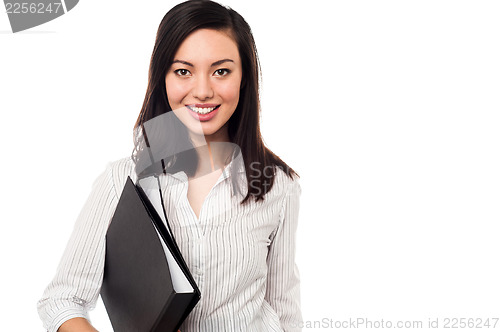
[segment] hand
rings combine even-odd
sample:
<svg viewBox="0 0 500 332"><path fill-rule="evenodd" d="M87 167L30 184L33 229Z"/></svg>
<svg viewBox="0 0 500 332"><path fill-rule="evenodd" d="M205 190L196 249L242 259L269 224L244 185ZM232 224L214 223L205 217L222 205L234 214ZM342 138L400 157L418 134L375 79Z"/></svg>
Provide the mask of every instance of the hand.
<svg viewBox="0 0 500 332"><path fill-rule="evenodd" d="M74 331L89 332L99 332L84 318L78 317L67 320L63 323L56 332L70 332Z"/></svg>

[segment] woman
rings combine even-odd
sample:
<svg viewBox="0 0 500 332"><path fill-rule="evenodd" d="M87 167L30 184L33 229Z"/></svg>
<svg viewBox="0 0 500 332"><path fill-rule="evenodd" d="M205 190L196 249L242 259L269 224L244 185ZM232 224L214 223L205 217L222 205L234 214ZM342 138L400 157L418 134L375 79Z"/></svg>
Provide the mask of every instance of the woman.
<svg viewBox="0 0 500 332"><path fill-rule="evenodd" d="M166 14L159 26L150 65L148 87L143 106L134 128L135 147L132 156L111 162L93 184L92 191L79 216L55 277L48 286L38 304L38 311L47 331L97 331L89 323L88 311L95 306L102 282L105 251L105 234L128 175L134 180L152 174L159 175L165 211L176 240L201 293L201 300L181 326L182 331L299 331L301 317L298 270L295 264L295 239L301 190L296 173L264 145L259 129L259 62L250 27L237 12L211 1L195 0L178 4ZM193 149L174 149L187 141ZM168 124L159 120L168 117Z"/></svg>

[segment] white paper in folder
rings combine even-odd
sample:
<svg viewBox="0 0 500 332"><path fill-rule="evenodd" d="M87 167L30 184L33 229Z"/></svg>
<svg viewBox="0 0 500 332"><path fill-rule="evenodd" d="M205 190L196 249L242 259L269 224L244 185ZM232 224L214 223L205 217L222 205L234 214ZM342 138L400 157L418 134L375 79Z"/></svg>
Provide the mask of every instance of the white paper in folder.
<svg viewBox="0 0 500 332"><path fill-rule="evenodd" d="M155 225L155 229L162 245L165 253L169 268L172 282L174 290L178 293L192 293L194 290L170 251L161 236ZM171 234L169 226L167 222L161 199L159 179L153 175L139 180L141 188L142 188L165 225L170 237L173 238L173 234Z"/></svg>

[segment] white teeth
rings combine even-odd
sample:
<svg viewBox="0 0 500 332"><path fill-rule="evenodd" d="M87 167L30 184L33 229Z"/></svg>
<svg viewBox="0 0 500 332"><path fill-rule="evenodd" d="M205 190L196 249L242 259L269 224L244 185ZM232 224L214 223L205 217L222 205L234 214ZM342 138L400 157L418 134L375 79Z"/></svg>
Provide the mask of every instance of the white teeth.
<svg viewBox="0 0 500 332"><path fill-rule="evenodd" d="M201 114L205 114L209 113L218 107L205 108L191 107L189 108L197 113Z"/></svg>

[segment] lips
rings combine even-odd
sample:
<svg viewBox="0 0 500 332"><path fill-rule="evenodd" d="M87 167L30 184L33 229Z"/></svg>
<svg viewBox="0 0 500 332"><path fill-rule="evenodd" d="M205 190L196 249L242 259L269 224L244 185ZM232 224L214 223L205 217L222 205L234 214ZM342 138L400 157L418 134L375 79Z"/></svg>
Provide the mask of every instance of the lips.
<svg viewBox="0 0 500 332"><path fill-rule="evenodd" d="M189 107L193 107L204 108L208 108L213 107L220 106L220 104L190 104L185 106Z"/></svg>
<svg viewBox="0 0 500 332"><path fill-rule="evenodd" d="M209 105L213 105L214 106L204 107L200 107L192 105L186 105L187 108L189 113L197 120L202 121L200 122L208 121L214 117L217 113L220 108L220 105L214 104L194 104L197 105L201 105L205 106Z"/></svg>

